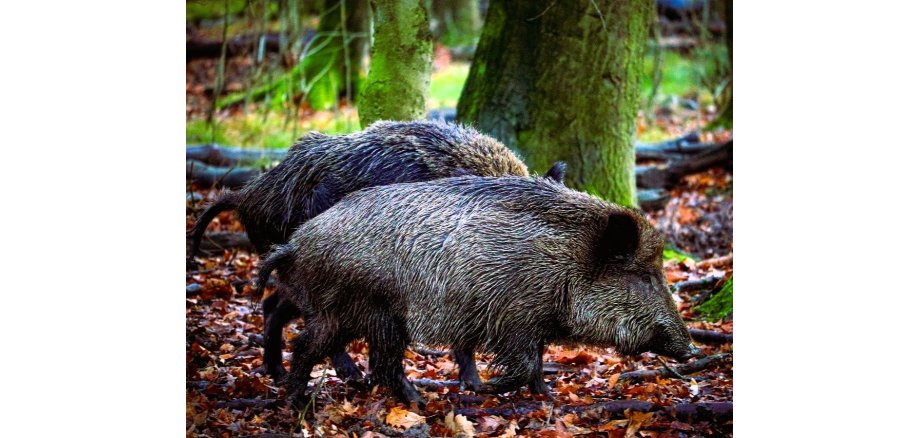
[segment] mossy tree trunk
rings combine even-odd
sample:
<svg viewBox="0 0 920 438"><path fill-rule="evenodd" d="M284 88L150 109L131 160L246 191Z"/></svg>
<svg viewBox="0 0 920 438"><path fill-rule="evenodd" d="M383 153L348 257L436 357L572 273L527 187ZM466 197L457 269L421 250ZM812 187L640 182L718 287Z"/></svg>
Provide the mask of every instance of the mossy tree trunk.
<svg viewBox="0 0 920 438"><path fill-rule="evenodd" d="M521 153L529 166L536 172L546 171L554 161L563 160L568 164L567 185L624 205L637 206L634 171L635 161L633 138L639 102L639 82L645 45L654 8L653 0L579 0L570 2L493 0L490 4L472 66L458 105L458 119L494 136Z"/></svg>
<svg viewBox="0 0 920 438"><path fill-rule="evenodd" d="M313 82L309 92L309 100L312 108L325 109L335 104L340 96L354 97L360 88L364 75L363 60L369 45L369 27L370 21L368 0L324 0L322 14L317 30L317 36L310 46L310 51L316 51L303 61L305 64L302 76L305 82Z"/></svg>
<svg viewBox="0 0 920 438"><path fill-rule="evenodd" d="M456 46L469 45L474 43L482 24L479 9L479 0L429 0L432 18L434 38L449 46Z"/></svg>
<svg viewBox="0 0 920 438"><path fill-rule="evenodd" d="M370 69L366 84L358 102L358 111L361 124L365 127L378 120L414 120L424 118L431 74L433 50L427 12L419 0L372 0L374 30Z"/></svg>

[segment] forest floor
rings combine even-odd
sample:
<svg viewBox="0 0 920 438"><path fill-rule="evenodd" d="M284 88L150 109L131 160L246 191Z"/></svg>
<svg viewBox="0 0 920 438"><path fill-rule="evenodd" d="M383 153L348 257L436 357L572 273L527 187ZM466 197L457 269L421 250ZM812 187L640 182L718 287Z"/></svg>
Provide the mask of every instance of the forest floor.
<svg viewBox="0 0 920 438"><path fill-rule="evenodd" d="M621 436L723 436L732 434L731 416L683 415L676 406L690 404L723 407L733 399L731 342L719 345L697 343L707 355L720 354L721 360L700 372L677 376L669 372L659 376L632 378L635 371L677 369L677 363L650 353L624 358L611 349L549 345L545 352L546 378L555 399L551 402L531 396L526 389L501 396L478 396L469 392L460 393L458 386L431 386L430 381L457 380L457 366L449 355L407 350L404 362L408 377L430 385L419 389L430 401L423 410L412 409L394 400L385 389L378 388L369 393L356 390L339 381L330 365L315 367L314 383L320 386L319 396L303 418L284 401L285 392L261 371L262 311L250 284L259 262L257 254L227 250L219 257L199 257L197 270L187 273L186 307L187 323L187 436L435 436L450 436L464 433L480 436L572 436L576 435ZM669 251L665 269L669 283L685 285L694 280L716 277L723 279L696 291L679 289L673 296L690 327L732 334L732 317L714 322L703 322L694 305L702 295L714 293L732 274L732 176L721 169L685 177L663 210L647 214L679 251ZM211 231L244 231L232 213L222 213L211 225ZM355 341L348 350L363 371L367 369L367 344ZM187 205L187 223L190 228L202 205L212 200L217 191L201 190L205 201ZM482 378L489 378L489 355L476 355ZM288 342L297 336L299 325L293 325L284 332ZM286 366L290 356L288 348L284 355ZM685 258L680 252L695 254Z"/></svg>
<svg viewBox="0 0 920 438"><path fill-rule="evenodd" d="M668 370L682 370L674 361L649 353L626 358L607 348L549 345L544 353L545 377L555 399L551 401L531 396L526 389L501 396L480 396L440 382L457 379L457 367L449 354L415 349L406 352L404 363L408 377L421 384L422 395L430 400L422 411L397 403L384 388L363 393L342 383L329 365L315 367L314 375L320 394L304 416L287 406L284 390L262 372L262 309L250 283L260 262L257 254L230 249L218 257L200 257L186 277L186 382L187 435L192 437L237 436L451 436L460 434L482 436L731 436L731 403L733 396L731 343L698 344L705 353L719 359L699 372L674 373ZM646 213L673 245L666 253L665 270L679 308L690 327L728 334L733 332L732 315L710 323L702 318L697 304L721 289L732 277L732 174L715 169L686 177L670 193L671 199L663 209ZM346 104L328 110L244 105L218 110L213 126L208 121L218 60L206 59L187 63L187 143L213 142L244 147L286 147L310 129L334 135L359 130L355 108ZM673 138L706 125L716 114L708 98L688 84L695 68L687 59L666 54L663 80L651 111L639 115L637 133L640 141L652 142ZM429 108L455 107L469 64L452 60L442 47L436 54ZM228 59L225 92L248 88L253 64L247 57ZM215 199L217 190L196 190L202 200L187 199L187 228L191 227L203 207ZM246 231L232 213L224 213L211 223L209 231ZM348 350L363 371L367 369L367 344L355 341ZM730 130L703 134L703 142L722 142L731 138ZM490 355L475 356L483 379L490 377ZM721 410L721 415L688 412L682 408L700 406ZM287 342L298 336L299 323L285 330ZM696 287L684 287L702 279L717 279ZM661 370L660 376L642 376L639 372ZM642 95L655 92L645 80ZM285 365L289 365L290 351L285 349Z"/></svg>

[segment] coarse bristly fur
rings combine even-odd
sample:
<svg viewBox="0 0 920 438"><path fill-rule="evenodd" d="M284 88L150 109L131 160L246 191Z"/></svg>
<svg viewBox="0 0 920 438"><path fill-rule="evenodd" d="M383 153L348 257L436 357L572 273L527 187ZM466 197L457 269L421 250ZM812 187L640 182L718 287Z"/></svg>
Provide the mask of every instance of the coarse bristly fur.
<svg viewBox="0 0 920 438"><path fill-rule="evenodd" d="M312 366L354 338L366 337L371 349L370 364L376 378L404 401L424 402L403 374L401 358L409 341L451 345L460 349L479 349L496 354L493 364L504 374L482 386L485 391L506 392L527 384L534 393L548 393L542 378L542 352L545 342L573 342L612 347L625 354L653 351L683 360L698 354L671 297L662 270L663 239L638 211L618 206L545 179L461 177L426 182L375 187L353 193L294 233L290 241L267 257L265 270L277 269L286 298L314 315L295 345L294 364L288 380L289 394L302 398Z"/></svg>
<svg viewBox="0 0 920 438"><path fill-rule="evenodd" d="M224 192L215 203L202 214L191 233L192 242L189 257L194 257L208 224L220 211L236 210L253 244L260 253L266 253L272 245L286 242L291 233L301 224L326 210L347 194L363 188L405 182L412 182L467 175L489 176L528 175L527 167L503 144L468 127L440 122L400 122L380 121L360 132L341 136L329 136L318 133L307 134L294 145L281 163L236 192ZM278 300L277 294L265 299L265 343L264 364L270 374L278 380L284 373L281 358L283 327L300 314L295 306ZM456 352L461 366L461 380L474 387L480 383L471 352ZM334 359L340 377L357 377L360 373L343 349ZM556 163L546 176L561 181L564 174L564 163Z"/></svg>

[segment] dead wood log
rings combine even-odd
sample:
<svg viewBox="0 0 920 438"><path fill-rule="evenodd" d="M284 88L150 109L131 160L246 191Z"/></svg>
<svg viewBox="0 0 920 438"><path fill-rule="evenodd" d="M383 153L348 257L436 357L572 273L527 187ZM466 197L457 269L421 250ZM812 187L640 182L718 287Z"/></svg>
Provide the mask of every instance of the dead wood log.
<svg viewBox="0 0 920 438"><path fill-rule="evenodd" d="M196 160L211 166L232 167L246 166L263 163L267 161L280 161L286 156L288 151L285 149L254 149L223 146L215 144L202 144L198 145L187 145L186 152L186 156L187 160Z"/></svg>
<svg viewBox="0 0 920 438"><path fill-rule="evenodd" d="M638 400L616 400L585 405L564 405L555 410L562 415L570 413L578 414L595 411L602 411L614 415L623 416L626 410L646 412L658 412L687 422L702 421L706 420L720 422L732 420L732 402L714 402L680 403L668 406L657 406L652 403ZM499 407L485 408L471 407L454 409L454 413L468 417L475 417L493 415L504 417L515 415L521 415L547 408L548 404L537 402L522 402L510 407Z"/></svg>
<svg viewBox="0 0 920 438"><path fill-rule="evenodd" d="M660 155L677 154L691 154L699 152L703 150L700 145L699 131L693 131L689 133L679 137L662 142L650 144L650 143L635 142L636 159L660 159ZM707 144L710 148L713 145Z"/></svg>
<svg viewBox="0 0 920 438"><path fill-rule="evenodd" d="M255 250L245 233L239 232L214 232L212 233L206 233L203 237L199 251L199 255L212 256L222 254L225 249L243 249L253 251Z"/></svg>
<svg viewBox="0 0 920 438"><path fill-rule="evenodd" d="M664 208L669 200L670 197L667 191L659 189L639 189L637 195L640 207L645 210L659 210Z"/></svg>
<svg viewBox="0 0 920 438"><path fill-rule="evenodd" d="M692 339L698 342L712 344L718 344L733 343L733 334L714 331L690 328L689 331Z"/></svg>
<svg viewBox="0 0 920 438"><path fill-rule="evenodd" d="M258 52L260 44L264 53L277 53L281 50L282 40L281 35L277 33L267 33L263 34L251 33L236 36L227 40L227 57L233 57L252 52ZM218 39L213 40L198 38L187 38L186 45L186 58L187 62L197 59L214 58L220 58L222 49L222 41ZM315 35L315 31L309 30L303 34L302 43L307 44ZM293 41L285 43L289 48Z"/></svg>
<svg viewBox="0 0 920 438"><path fill-rule="evenodd" d="M731 170L732 166L732 140L687 158L672 161L664 165L654 166L638 166L636 170L636 178L637 186L643 188L662 188L669 189L678 184L682 177L714 167L724 167Z"/></svg>
<svg viewBox="0 0 920 438"><path fill-rule="evenodd" d="M240 167L229 168L210 166L195 160L187 160L186 175L187 181L194 183L199 187L203 188L210 187L216 187L237 188L241 187L260 173L259 169Z"/></svg>

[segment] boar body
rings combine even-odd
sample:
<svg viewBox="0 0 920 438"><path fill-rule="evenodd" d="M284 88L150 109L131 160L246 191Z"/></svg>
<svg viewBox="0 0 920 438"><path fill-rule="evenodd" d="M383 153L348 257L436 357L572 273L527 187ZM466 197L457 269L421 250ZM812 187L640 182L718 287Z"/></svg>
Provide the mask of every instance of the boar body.
<svg viewBox="0 0 920 438"><path fill-rule="evenodd" d="M258 286L262 286L272 270L277 269L287 299L314 315L296 346L292 372L288 379L289 393L301 398L313 366L353 339L365 337L370 345L370 366L376 379L390 388L404 401L424 402L402 373L402 353L410 341L450 345L465 352L477 349L496 354L492 365L504 372L480 388L488 392L506 392L527 385L533 393L548 393L542 374L543 344L561 341L613 347L627 355L650 350L683 360L697 353L671 297L662 270L663 238L637 211L615 205L542 179L462 177L365 189L352 194L296 231L288 244L278 247L266 260L260 272Z"/></svg>

